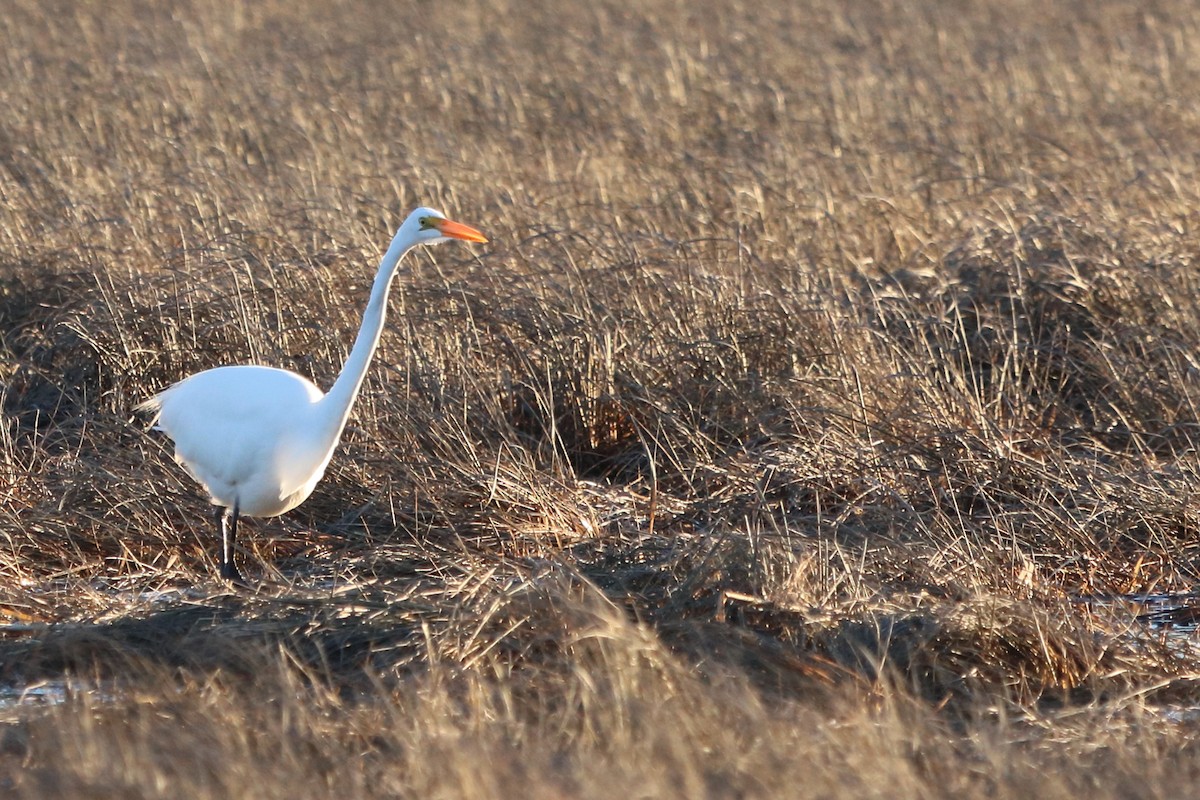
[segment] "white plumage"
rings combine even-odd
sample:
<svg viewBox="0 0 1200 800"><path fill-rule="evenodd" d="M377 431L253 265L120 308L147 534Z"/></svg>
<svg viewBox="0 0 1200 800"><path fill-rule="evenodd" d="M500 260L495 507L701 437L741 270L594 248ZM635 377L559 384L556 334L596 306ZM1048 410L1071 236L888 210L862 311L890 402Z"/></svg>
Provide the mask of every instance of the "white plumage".
<svg viewBox="0 0 1200 800"><path fill-rule="evenodd" d="M488 241L478 230L447 219L434 209L417 208L400 226L381 262L355 343L335 383L326 394L302 375L273 367L249 365L218 367L187 377L139 405L139 409L155 411L157 424L175 443L175 459L207 490L217 510L222 536L219 564L222 577L241 582L241 577L232 557L238 516L269 517L281 514L304 502L321 479L337 444L379 340L392 278L403 255L417 245L438 243L452 238L476 242Z"/></svg>

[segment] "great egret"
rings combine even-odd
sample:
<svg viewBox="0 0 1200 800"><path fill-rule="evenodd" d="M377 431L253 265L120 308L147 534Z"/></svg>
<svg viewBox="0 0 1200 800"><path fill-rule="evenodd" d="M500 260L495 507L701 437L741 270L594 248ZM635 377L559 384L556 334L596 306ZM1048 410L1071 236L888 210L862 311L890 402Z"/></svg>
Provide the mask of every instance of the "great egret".
<svg viewBox="0 0 1200 800"><path fill-rule="evenodd" d="M336 447L377 346L384 323L388 293L400 259L412 248L457 239L480 243L488 241L481 232L428 208L417 208L403 221L381 260L357 337L343 368L327 394L306 378L288 370L256 365L225 366L203 371L180 381L140 404L137 409L155 411L155 423L175 442L175 458L210 494L221 534L220 574L224 579L243 582L233 558L238 516L265 517L277 516L303 503L319 482Z"/></svg>

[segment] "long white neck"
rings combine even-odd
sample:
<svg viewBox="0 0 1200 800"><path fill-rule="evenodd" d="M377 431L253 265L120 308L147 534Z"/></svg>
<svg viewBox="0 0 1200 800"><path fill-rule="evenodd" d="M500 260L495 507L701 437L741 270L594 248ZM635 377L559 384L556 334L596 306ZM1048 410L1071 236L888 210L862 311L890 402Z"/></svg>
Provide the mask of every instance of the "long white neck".
<svg viewBox="0 0 1200 800"><path fill-rule="evenodd" d="M318 404L322 416L335 443L339 439L378 344L384 324L389 290L398 265L404 254L414 246L413 238L397 233L383 257L375 278L359 332L349 355L335 382Z"/></svg>

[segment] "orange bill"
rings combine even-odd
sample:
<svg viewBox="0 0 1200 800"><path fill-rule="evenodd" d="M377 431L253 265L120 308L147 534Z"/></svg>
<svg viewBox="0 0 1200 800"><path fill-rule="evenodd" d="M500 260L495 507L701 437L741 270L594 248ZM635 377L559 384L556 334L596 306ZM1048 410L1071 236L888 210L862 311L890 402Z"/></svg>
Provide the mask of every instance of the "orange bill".
<svg viewBox="0 0 1200 800"><path fill-rule="evenodd" d="M472 242L485 243L489 240L479 231L467 225L447 219L443 219L438 226L441 233L445 236Z"/></svg>

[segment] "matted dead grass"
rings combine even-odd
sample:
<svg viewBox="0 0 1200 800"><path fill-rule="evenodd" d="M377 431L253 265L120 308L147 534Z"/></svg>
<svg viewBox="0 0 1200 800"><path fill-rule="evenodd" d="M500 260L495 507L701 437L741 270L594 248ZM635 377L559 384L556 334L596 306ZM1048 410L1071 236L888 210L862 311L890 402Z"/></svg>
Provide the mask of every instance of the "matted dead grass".
<svg viewBox="0 0 1200 800"><path fill-rule="evenodd" d="M14 797L764 797L1188 797L1200 777L1200 659L1189 635L1151 628L1118 594L1190 592L1197 578L1200 286L1196 271L1199 12L1188 3L862 3L407 3L13 2L0 16L0 598L0 790ZM387 331L344 440L313 498L281 519L247 523L241 562L262 588L235 594L213 578L214 534L205 500L132 408L153 391L200 368L251 361L292 368L328 386L351 343L378 257L404 212L428 203L486 230L491 244L416 255L398 277Z"/></svg>

